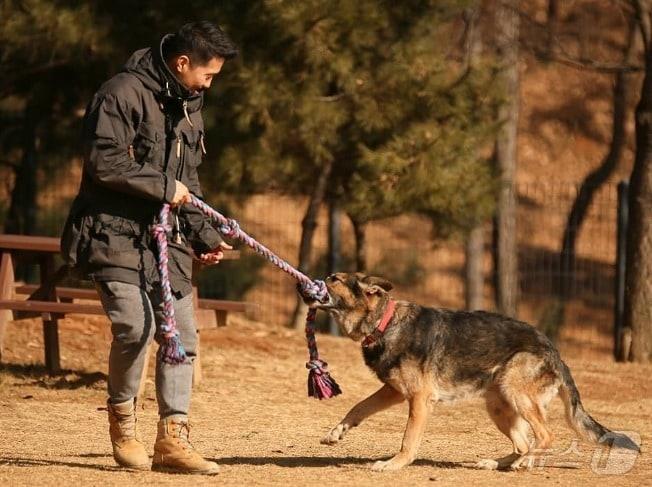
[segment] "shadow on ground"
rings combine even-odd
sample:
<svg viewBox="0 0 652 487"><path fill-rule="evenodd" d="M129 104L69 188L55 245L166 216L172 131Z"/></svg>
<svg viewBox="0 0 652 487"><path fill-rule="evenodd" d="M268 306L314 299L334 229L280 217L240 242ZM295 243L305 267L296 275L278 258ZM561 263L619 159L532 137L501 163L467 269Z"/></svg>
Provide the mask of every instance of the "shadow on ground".
<svg viewBox="0 0 652 487"><path fill-rule="evenodd" d="M107 374L100 372L89 372L66 369L50 375L45 366L34 364L0 364L0 375L9 376L19 380L25 381L25 384L14 384L17 385L27 385L38 386L50 389L62 389L73 390L85 387L88 388L104 388L106 384Z"/></svg>
<svg viewBox="0 0 652 487"><path fill-rule="evenodd" d="M361 465L372 464L376 461L381 460L387 460L388 457L379 458L315 456L279 457L268 456L260 457L232 456L234 457L215 458L211 460L221 465L250 465L254 466L269 465L274 465L289 468L312 467L335 467L347 465ZM440 468L469 468L463 463L443 461L436 461L425 459L416 459L412 465L433 467Z"/></svg>

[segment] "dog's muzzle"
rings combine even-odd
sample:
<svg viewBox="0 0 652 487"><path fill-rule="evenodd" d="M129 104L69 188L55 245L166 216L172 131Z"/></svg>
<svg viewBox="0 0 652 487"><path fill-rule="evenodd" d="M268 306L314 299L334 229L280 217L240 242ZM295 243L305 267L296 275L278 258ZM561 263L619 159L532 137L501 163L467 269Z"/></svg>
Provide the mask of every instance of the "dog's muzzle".
<svg viewBox="0 0 652 487"><path fill-rule="evenodd" d="M309 306L314 307L320 309L328 309L333 308L337 305L335 301L329 293L325 301L319 301L315 300L313 304Z"/></svg>

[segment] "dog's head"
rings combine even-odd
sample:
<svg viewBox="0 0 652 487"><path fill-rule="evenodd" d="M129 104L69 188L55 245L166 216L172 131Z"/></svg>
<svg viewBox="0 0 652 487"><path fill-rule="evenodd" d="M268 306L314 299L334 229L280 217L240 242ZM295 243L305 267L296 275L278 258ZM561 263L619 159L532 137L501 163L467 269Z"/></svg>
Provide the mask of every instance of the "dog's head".
<svg viewBox="0 0 652 487"><path fill-rule="evenodd" d="M372 332L384 310L389 297L389 292L394 286L388 281L379 277L370 276L360 273L336 273L327 277L325 281L329 294L329 300L324 303L312 300L305 300L309 306L326 310L334 316L344 334L357 341L361 339Z"/></svg>

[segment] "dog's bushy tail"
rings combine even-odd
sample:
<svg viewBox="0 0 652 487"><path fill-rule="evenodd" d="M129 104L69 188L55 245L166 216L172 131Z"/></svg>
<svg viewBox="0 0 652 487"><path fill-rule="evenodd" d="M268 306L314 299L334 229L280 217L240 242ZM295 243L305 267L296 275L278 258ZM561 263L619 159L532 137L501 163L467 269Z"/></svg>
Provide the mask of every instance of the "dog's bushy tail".
<svg viewBox="0 0 652 487"><path fill-rule="evenodd" d="M560 389L560 395L565 405L566 418L569 424L581 437L590 442L597 443L605 434L610 433L610 430L599 423L586 412L583 407L578 390L567 365L562 360L560 365L562 382Z"/></svg>
<svg viewBox="0 0 652 487"><path fill-rule="evenodd" d="M565 405L566 418L570 426L585 440L595 443L603 442L612 439L615 446L632 450L640 451L639 446L627 436L620 433L613 432L599 423L590 415L585 410L581 401L579 392L569 370L568 366L559 358L559 371L562 379L562 383L559 390L560 396Z"/></svg>

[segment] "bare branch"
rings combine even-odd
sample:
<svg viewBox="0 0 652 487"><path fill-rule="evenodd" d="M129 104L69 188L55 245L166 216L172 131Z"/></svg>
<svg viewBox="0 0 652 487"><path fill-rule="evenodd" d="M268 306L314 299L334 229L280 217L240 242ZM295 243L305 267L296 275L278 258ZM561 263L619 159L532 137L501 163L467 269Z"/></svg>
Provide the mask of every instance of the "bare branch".
<svg viewBox="0 0 652 487"><path fill-rule="evenodd" d="M643 37L644 49L647 51L650 45L652 33L652 28L650 18L652 8L648 0L633 0L640 29Z"/></svg>
<svg viewBox="0 0 652 487"><path fill-rule="evenodd" d="M539 60L556 62L576 69L595 72L605 74L613 74L621 72L643 72L644 66L629 63L611 62L606 62L574 56L567 51L557 35L547 35L544 37L552 43L552 48L533 45L529 45L523 41L520 43L526 48L536 55ZM524 21L525 21L531 26L542 31L549 33L547 24L543 24L534 19L526 13L519 9L514 9ZM646 0L633 0L639 3Z"/></svg>
<svg viewBox="0 0 652 487"><path fill-rule="evenodd" d="M480 12L479 8L469 8L464 10L463 15L463 20L465 25L464 34L464 62L465 70L470 69L476 61L478 57L478 52L479 48L477 23Z"/></svg>
<svg viewBox="0 0 652 487"><path fill-rule="evenodd" d="M549 56L547 51L542 50L535 47L531 47L534 54L540 59L555 62L581 70L591 71L604 74L613 74L622 72L627 73L644 71L644 67L639 65L614 63L604 63L589 59L575 58L559 53L551 57Z"/></svg>
<svg viewBox="0 0 652 487"><path fill-rule="evenodd" d="M480 12L479 6L475 8L466 8L462 14L462 19L464 23L464 28L460 39L463 44L464 56L460 75L450 84L449 89L452 89L458 86L468 77L478 60L481 48L481 43L479 40L479 33L477 27L477 23Z"/></svg>

